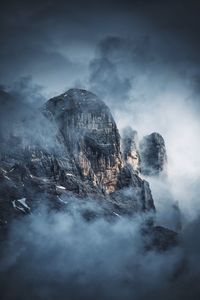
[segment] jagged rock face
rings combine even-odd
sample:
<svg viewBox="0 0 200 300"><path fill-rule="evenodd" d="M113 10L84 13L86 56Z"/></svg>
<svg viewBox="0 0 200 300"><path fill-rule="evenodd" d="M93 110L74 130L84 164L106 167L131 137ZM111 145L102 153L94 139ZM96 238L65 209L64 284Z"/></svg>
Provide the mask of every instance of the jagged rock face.
<svg viewBox="0 0 200 300"><path fill-rule="evenodd" d="M140 175L140 155L142 160L142 172L146 175L146 168L153 170L156 174L163 170L166 159L164 142L161 136L154 134L144 138L139 150L137 133L129 128L125 130L122 140L123 156L120 151L120 137L117 127L108 107L93 94L84 90L72 89L67 92L48 101L44 108L44 114L52 123L56 130L54 148L45 149L38 143L24 146L20 142L20 138L11 134L7 139L5 136L4 145L0 150L0 232L14 218L30 212L44 201L47 206L53 209L59 209L67 211L67 203L70 198L77 201L89 198L101 204L100 215L109 218L117 218L122 215L132 216L136 213L140 213L155 212L154 203L149 185ZM86 211L86 219L96 216L100 212L92 211ZM147 214L147 224L153 224L152 218ZM10 97L1 93L0 97Z"/></svg>
<svg viewBox="0 0 200 300"><path fill-rule="evenodd" d="M124 161L132 166L134 171L135 171L138 173L140 169L140 162L139 147L139 143L137 131L133 130L131 127L127 127L123 130L122 137L122 149L123 157Z"/></svg>
<svg viewBox="0 0 200 300"><path fill-rule="evenodd" d="M154 203L149 185L147 181L142 179L141 177L137 175L130 164L126 164L122 169L118 175L117 188L116 192L114 194L116 198L123 198L125 203L131 203L130 210L139 212L155 211L155 208Z"/></svg>
<svg viewBox="0 0 200 300"><path fill-rule="evenodd" d="M166 152L165 143L163 137L158 133L152 133L152 134L145 136L140 143L140 148L141 166L141 170L142 174L150 176L151 175L158 175L162 173L162 174L166 172L167 157Z"/></svg>
<svg viewBox="0 0 200 300"><path fill-rule="evenodd" d="M120 151L120 136L114 120L107 106L93 94L84 90L71 89L67 92L57 97L50 99L47 103L46 108L56 120L64 138L68 150L73 156L76 163L80 168L82 175L86 178L90 177L95 187L101 185L101 187L107 192L114 192L116 185L116 181L117 175L121 167L122 163Z"/></svg>
<svg viewBox="0 0 200 300"><path fill-rule="evenodd" d="M44 111L46 116L56 127L56 132L55 151L51 151L34 144L24 148L18 142L18 137L12 137L8 139L9 145L13 144L10 152L0 151L0 188L1 192L0 199L0 222L6 222L14 215L28 213L42 201L46 201L50 206L63 209L66 204L59 200L62 195L67 196L72 194L80 198L89 197L95 200L100 200L107 214L112 216L115 212L119 215L126 214L132 215L137 212L155 211L154 203L148 183L139 176L139 156L137 135L135 131L128 129L123 136L123 157L120 151L120 137L117 127L108 107L92 93L82 90L73 89L61 95L51 99L46 103Z"/></svg>

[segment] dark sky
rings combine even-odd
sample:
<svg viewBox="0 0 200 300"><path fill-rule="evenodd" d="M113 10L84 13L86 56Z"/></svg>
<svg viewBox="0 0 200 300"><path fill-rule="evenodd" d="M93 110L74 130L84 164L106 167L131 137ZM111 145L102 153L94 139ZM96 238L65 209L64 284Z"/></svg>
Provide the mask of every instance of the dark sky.
<svg viewBox="0 0 200 300"><path fill-rule="evenodd" d="M135 61L151 60L151 56L159 58L157 65L167 66L171 65L175 67L185 64L181 72L186 72L188 68L195 69L195 77L198 70L200 47L200 38L199 34L200 24L199 12L200 6L197 1L178 0L172 1L155 0L129 1L107 1L103 0L99 1L92 0L84 1L48 1L43 0L39 1L1 1L0 20L1 27L0 36L1 43L0 52L0 85L10 85L21 77L31 76L33 81L45 87L47 92L52 93L63 90L74 85L81 86L87 85L90 75L89 66L97 54L98 43L109 37L116 37L122 39L129 39L136 46L126 45L124 57L129 53L136 51Z"/></svg>

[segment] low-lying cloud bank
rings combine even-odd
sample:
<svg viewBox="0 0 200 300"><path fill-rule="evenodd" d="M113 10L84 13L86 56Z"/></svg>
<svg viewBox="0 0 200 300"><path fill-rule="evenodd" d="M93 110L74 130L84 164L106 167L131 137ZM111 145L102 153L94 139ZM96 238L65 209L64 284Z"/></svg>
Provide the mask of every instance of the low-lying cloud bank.
<svg viewBox="0 0 200 300"><path fill-rule="evenodd" d="M181 241L180 246L164 252L149 251L145 252L143 247L145 241L140 232L141 218L132 219L124 217L118 218L113 222L109 222L102 218L86 222L81 213L88 204L77 205L73 203L69 213L57 212L49 213L44 207L20 220L14 221L6 247L1 249L0 278L1 285L0 289L1 299L49 299L137 299L198 299L199 291L198 279L200 274L199 261L199 250L198 232L200 223L196 221L185 228L180 237ZM92 207L96 209L93 201Z"/></svg>

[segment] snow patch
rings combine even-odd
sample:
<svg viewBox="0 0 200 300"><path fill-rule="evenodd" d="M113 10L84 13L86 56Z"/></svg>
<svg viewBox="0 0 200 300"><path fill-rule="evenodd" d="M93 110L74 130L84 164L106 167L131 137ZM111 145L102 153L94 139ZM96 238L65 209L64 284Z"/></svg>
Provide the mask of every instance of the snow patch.
<svg viewBox="0 0 200 300"><path fill-rule="evenodd" d="M113 214L119 217L121 217L119 214L113 211Z"/></svg>
<svg viewBox="0 0 200 300"><path fill-rule="evenodd" d="M66 188L64 186L58 185L57 184L56 188L66 190Z"/></svg>
<svg viewBox="0 0 200 300"><path fill-rule="evenodd" d="M26 198L24 198L16 200L19 202L25 207L30 210L30 208L27 204L26 202Z"/></svg>
<svg viewBox="0 0 200 300"><path fill-rule="evenodd" d="M57 199L61 202L65 204L67 204L67 201L65 201L58 196L57 195Z"/></svg>
<svg viewBox="0 0 200 300"><path fill-rule="evenodd" d="M71 176L75 177L75 175L70 173L66 173L67 176Z"/></svg>
<svg viewBox="0 0 200 300"><path fill-rule="evenodd" d="M27 213L27 210L30 211L30 207L28 206L26 202L26 198L20 198L22 199L13 200L12 202L14 209L22 211L23 213Z"/></svg>

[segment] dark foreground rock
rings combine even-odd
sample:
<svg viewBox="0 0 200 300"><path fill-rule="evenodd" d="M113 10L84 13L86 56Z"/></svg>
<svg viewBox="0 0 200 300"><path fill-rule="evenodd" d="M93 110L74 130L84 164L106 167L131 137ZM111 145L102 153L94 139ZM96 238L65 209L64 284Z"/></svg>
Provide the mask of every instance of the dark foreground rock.
<svg viewBox="0 0 200 300"><path fill-rule="evenodd" d="M145 246L147 250L150 250L165 251L173 247L178 246L178 234L175 232L169 229L165 228L161 226L150 226L152 227L147 227L144 229L143 229L142 233L145 239Z"/></svg>

